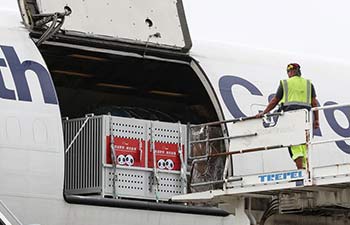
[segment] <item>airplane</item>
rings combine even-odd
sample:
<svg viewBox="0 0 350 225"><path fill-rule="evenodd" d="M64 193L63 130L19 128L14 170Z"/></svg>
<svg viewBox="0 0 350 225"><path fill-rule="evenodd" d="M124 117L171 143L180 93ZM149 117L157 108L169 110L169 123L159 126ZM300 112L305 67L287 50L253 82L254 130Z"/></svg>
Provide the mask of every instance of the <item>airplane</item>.
<svg viewBox="0 0 350 225"><path fill-rule="evenodd" d="M84 195L68 195L64 192L66 171L65 154L68 150L67 131L62 124L62 118L83 118L90 113L127 117L150 121L159 120L169 123L196 124L252 116L264 107L276 90L279 80L286 79L285 68L289 62L301 63L303 75L315 84L320 107L347 103L347 72L350 68L349 63L330 59L289 54L283 52L208 42L196 42L192 45L181 1L158 6L118 3L120 14L113 13L117 4L106 2L105 6L73 1L31 1L19 0L19 9L1 9L0 76L1 118L0 177L0 224L139 224L143 223L172 224L247 224L247 219L216 208L201 207L162 203L146 200L98 198ZM345 106L337 109L330 109L320 113L320 129L314 132L315 137L349 138L350 106ZM349 163L350 146L344 139L328 145L330 151L320 151L319 165ZM276 168L294 169L294 164L286 155L286 151L274 152L274 157L265 164L267 172ZM256 158L252 157L241 164L237 163L237 174L253 173L257 168L253 166ZM98 17L99 6L108 15L105 20ZM160 13L160 9L167 10L168 14ZM331 77L335 85L329 85ZM102 24L97 26L94 21Z"/></svg>

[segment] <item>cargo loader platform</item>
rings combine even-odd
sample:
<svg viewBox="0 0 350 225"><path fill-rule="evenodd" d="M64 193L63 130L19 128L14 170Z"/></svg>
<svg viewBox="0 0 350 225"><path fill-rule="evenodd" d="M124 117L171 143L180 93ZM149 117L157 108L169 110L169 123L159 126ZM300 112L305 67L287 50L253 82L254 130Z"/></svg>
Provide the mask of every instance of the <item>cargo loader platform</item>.
<svg viewBox="0 0 350 225"><path fill-rule="evenodd" d="M263 119L253 117L236 119L191 126L191 129L200 129L204 130L211 126L227 126L227 135L220 138L212 138L206 137L200 140L190 140L189 159L193 166L200 162L202 163L210 158L225 157L225 167L221 177L217 179L205 182L191 183L189 187L208 187L214 184L220 184L220 187L172 197L173 201L177 202L208 203L230 205L233 213L244 204L244 198L265 198L277 200L279 213L300 213L304 211L322 208L348 210L350 206L350 155L338 145L345 145L350 138L342 136L335 132L325 129L321 122L321 130L313 130L313 123L312 112L316 110L331 113L348 109L349 105L331 105L312 109L312 111L302 110L275 113L267 115ZM307 148L307 164L305 169L298 169L289 154L288 147L305 144ZM204 155L193 157L193 149L199 149L198 145L207 146L219 139L225 141L228 151L218 154L206 150Z"/></svg>

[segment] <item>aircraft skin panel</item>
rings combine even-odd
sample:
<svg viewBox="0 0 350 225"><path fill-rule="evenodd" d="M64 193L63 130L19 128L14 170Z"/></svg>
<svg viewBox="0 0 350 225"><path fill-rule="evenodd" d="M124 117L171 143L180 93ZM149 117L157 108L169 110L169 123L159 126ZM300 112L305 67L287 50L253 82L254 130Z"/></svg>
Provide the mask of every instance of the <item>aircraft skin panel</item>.
<svg viewBox="0 0 350 225"><path fill-rule="evenodd" d="M33 218L37 218L41 215L32 211L36 201L44 199L49 204L37 206L43 212L51 210L52 202L63 202L62 190L63 184L63 136L58 102L52 80L45 63L33 41L29 37L29 33L20 23L20 14L9 11L0 24L1 35L0 52L1 75L0 80L1 98L0 103L1 107L0 116L0 175L1 179L0 198L26 225Z"/></svg>
<svg viewBox="0 0 350 225"><path fill-rule="evenodd" d="M72 224L76 225L113 224L240 224L240 220L232 215L224 218L220 217L106 207L71 204L64 201L62 192L63 186L64 144L59 104L51 78L44 61L25 28L19 25L20 18L18 14L4 12L4 19L0 23L1 38L0 43L0 123L0 198L18 217L25 224ZM203 43L203 45L198 44L190 53L193 58L197 60L211 84L218 99L225 119L254 115L267 104L269 96L275 92L280 79L286 79L285 68L289 62L299 62L302 67L302 73L314 82L320 106L349 102L347 93L349 64L325 59L294 55L240 47ZM278 152L273 151L248 154L246 158L234 157L237 174L274 171L278 168L289 170L295 165L289 157L286 149ZM320 122L321 128L314 133L317 138L350 137L350 107L345 107L339 110L330 110L320 113ZM328 143L316 150L317 157L313 159L316 166L320 167L341 163L350 163L349 144L343 140L335 143ZM246 166L238 164L243 161L248 162Z"/></svg>
<svg viewBox="0 0 350 225"><path fill-rule="evenodd" d="M8 24L13 24L13 20L5 21L0 26L2 34L0 48L1 78L1 114L0 148L1 160L12 162L16 162L15 165L7 163L2 163L1 167L8 167L6 171L0 170L4 173L9 172L13 173L13 176L4 176L8 179L7 185L19 179L16 175L24 175L27 177L26 182L13 188L9 187L5 192L16 193L39 194L41 188L37 186L40 182L46 183L49 180L54 181L49 185L55 188L47 188L52 191L46 194L58 198L57 187L63 185L63 176L59 171L63 164L63 157L61 153L63 148L62 131L60 120L60 114L56 95L50 75L42 58L36 47L29 37L27 31L23 28L18 28L18 22L16 28L7 28ZM28 178L33 176L39 179L38 183L33 179ZM50 166L45 170L41 170L47 166ZM14 15L13 18L20 18Z"/></svg>
<svg viewBox="0 0 350 225"><path fill-rule="evenodd" d="M268 103L268 99L272 97L277 90L280 80L287 79L286 66L293 61L301 65L302 76L311 80L314 85L320 106L325 106L337 103L342 104L349 102L347 91L349 82L347 73L350 69L350 64L343 61L335 60L331 58L289 54L281 52L263 49L254 49L244 46L235 46L208 42L194 44L191 54L200 64L210 81L219 100L225 119L229 119L256 115L259 111L264 109ZM287 148L280 150L275 150L246 154L249 156L234 156L237 175L275 171L277 167L281 170L289 170L295 168L295 164L290 158ZM344 107L340 109L319 111L320 129L314 131L315 141L322 140L350 137L350 107ZM337 164L350 163L350 146L348 141L339 141L315 146L315 157L313 157L313 166L320 167Z"/></svg>
<svg viewBox="0 0 350 225"><path fill-rule="evenodd" d="M0 196L10 209L17 209L13 211L18 218L26 224L73 225L99 225L110 224L121 225L126 224L130 225L149 224L155 224L164 225L169 224L173 225L194 224L200 223L205 225L218 224L224 225L233 224L234 218L232 215L225 217L219 217L202 215L198 215L178 213L172 213L159 211L141 210L126 208L120 208L82 205L78 204L69 204L62 200L58 200L26 196L27 197L15 196Z"/></svg>
<svg viewBox="0 0 350 225"><path fill-rule="evenodd" d="M178 225L187 224L196 224L199 220L201 224L232 224L233 216L221 217L176 213L84 205L66 203L63 197L64 145L61 118L58 101L48 69L36 46L29 37L29 33L23 26L19 26L20 16L9 11L8 21L1 20L0 29L2 34L0 42L0 104L1 108L0 115L0 177L1 181L0 190L0 198L13 213L25 224L43 224L58 225L67 224L82 225L125 224L170 224Z"/></svg>
<svg viewBox="0 0 350 225"><path fill-rule="evenodd" d="M182 49L186 51L191 47L191 42L181 0L176 1L170 0L129 1L111 1L107 0L97 1L76 1L72 0L58 1L43 0L45 1L38 1L38 5L40 13L47 13L62 12L64 7L68 7L73 11L70 15L66 17L62 28L67 35L75 35L89 37L96 37L109 40L116 40L139 44L150 44L159 48L165 48Z"/></svg>

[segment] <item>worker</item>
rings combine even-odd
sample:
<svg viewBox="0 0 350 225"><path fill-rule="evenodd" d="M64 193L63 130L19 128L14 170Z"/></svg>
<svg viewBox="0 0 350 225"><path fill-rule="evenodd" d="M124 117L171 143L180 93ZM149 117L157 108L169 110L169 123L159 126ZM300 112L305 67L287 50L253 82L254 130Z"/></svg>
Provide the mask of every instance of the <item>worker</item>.
<svg viewBox="0 0 350 225"><path fill-rule="evenodd" d="M255 117L259 118L273 109L279 102L281 105L281 111L287 111L301 109L305 109L309 110L313 107L317 107L317 103L316 94L314 87L310 80L305 79L301 77L300 65L296 63L292 63L287 65L287 72L289 79L280 81L280 84L276 94L271 100L263 112L258 113ZM289 149L292 158L295 162L298 169L306 168L307 160L307 151L305 143L304 145L292 146ZM313 128L315 129L319 128L319 120L318 111L314 111L314 117Z"/></svg>

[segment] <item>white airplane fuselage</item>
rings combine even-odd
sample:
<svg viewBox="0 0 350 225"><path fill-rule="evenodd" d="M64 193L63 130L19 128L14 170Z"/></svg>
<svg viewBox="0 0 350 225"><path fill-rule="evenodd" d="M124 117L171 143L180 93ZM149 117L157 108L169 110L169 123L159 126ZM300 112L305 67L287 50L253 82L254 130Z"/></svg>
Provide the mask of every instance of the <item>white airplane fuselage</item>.
<svg viewBox="0 0 350 225"><path fill-rule="evenodd" d="M63 195L64 171L64 144L59 101L47 66L38 49L30 37L27 29L20 23L21 19L18 12L0 10L2 17L0 24L1 35L0 42L0 102L1 106L0 117L0 199L25 224L71 224L75 225L114 224L228 224L237 221L233 216L219 217L108 207L70 204L65 201ZM212 92L211 98L218 102L216 109L221 119L228 119L254 115L268 103L268 97L276 92L280 79L287 79L286 65L291 62L301 63L303 76L312 80L321 106L348 102L347 88L349 83L348 73L350 64L330 59L295 55L282 52L213 43L195 43L189 55L198 62L210 84ZM350 137L350 108L331 112L320 112L320 130L315 133L315 136ZM348 161L350 148L346 141L332 144L333 158L328 157L329 152L321 152L323 155L318 163L337 163L342 160ZM294 167L293 161L281 161L270 167ZM285 157L285 153L281 153L278 157Z"/></svg>

